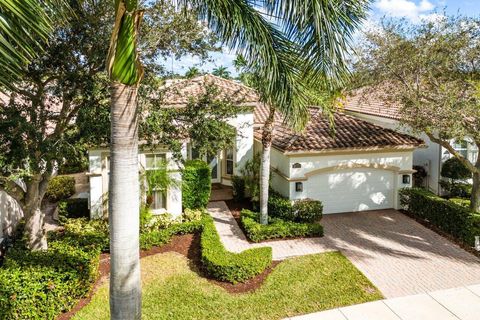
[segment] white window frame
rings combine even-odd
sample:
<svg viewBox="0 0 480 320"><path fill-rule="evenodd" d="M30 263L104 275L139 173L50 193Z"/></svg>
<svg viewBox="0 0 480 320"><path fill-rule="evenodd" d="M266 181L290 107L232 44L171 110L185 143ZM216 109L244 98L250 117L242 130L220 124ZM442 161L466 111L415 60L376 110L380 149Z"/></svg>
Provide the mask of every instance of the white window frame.
<svg viewBox="0 0 480 320"><path fill-rule="evenodd" d="M159 168L157 165L159 161L164 160L162 161L167 161L167 154L163 152L156 153L152 152L150 153L146 153L144 154L145 158L145 171L151 171L155 170ZM152 203L151 211L155 214L160 214L165 213L167 212L168 204L168 190L164 191L166 192L160 192L162 194L162 199L164 207L155 209L153 206L154 206L154 202L153 202ZM153 156L153 160L154 166L149 168L148 163L148 157L150 157ZM158 190L154 189L153 190L153 201L155 201L156 197L155 194L159 192Z"/></svg>

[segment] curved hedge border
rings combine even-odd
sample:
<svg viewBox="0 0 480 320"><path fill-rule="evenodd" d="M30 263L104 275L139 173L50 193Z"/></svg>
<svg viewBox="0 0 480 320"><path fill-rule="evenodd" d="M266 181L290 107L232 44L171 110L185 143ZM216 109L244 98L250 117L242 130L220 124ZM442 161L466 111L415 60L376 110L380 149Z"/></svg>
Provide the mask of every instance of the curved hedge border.
<svg viewBox="0 0 480 320"><path fill-rule="evenodd" d="M272 251L271 247L256 248L246 250L240 253L233 253L226 250L221 242L212 218L208 215L204 220L204 224L201 239L201 248L202 262L209 275L219 280L234 283L243 282L263 272L266 268L270 266L272 262Z"/></svg>
<svg viewBox="0 0 480 320"><path fill-rule="evenodd" d="M442 198L426 190L418 188L406 188L399 191L401 205L411 214L429 222L437 227L441 230L470 245L474 245L475 237L480 235L480 215L473 212L466 208L451 201Z"/></svg>
<svg viewBox="0 0 480 320"><path fill-rule="evenodd" d="M248 238L254 242L259 242L272 239L295 237L312 237L316 236L318 237L323 236L323 227L317 223L301 223L283 220L276 218L271 218L268 225L264 225L260 224L258 214L249 210L244 209L241 213L241 224Z"/></svg>

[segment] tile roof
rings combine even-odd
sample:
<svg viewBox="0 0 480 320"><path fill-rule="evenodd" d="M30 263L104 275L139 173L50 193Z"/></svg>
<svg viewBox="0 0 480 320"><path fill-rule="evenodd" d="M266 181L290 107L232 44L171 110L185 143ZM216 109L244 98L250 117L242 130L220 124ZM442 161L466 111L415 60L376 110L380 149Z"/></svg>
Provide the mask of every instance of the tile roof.
<svg viewBox="0 0 480 320"><path fill-rule="evenodd" d="M346 111L356 112L375 116L397 120L400 118L399 114L400 106L391 102L377 90L370 90L367 88L360 88L348 94L342 103L343 107ZM388 90L388 87L383 89Z"/></svg>
<svg viewBox="0 0 480 320"><path fill-rule="evenodd" d="M233 80L229 80L209 74L189 79L180 80L164 87L163 98L163 105L170 107L181 107L186 105L192 97L197 97L200 95L205 93L207 85L213 85L219 89L219 98L230 98L234 103L243 104L256 103L259 101L259 97L254 90L244 85Z"/></svg>
<svg viewBox="0 0 480 320"><path fill-rule="evenodd" d="M310 108L310 119L305 129L302 133L296 133L285 124L279 116L276 117L275 124L275 132L273 140L273 146L278 149L284 152L313 152L338 150L363 149L398 148L406 148L419 147L425 144L422 140L409 135L390 130L342 113L336 112L334 116L335 127L336 133L332 136L328 119L322 116L321 110L317 108ZM259 126L266 118L267 108L263 106L257 106L255 110L255 123ZM260 127L255 130L255 138L261 140L262 131Z"/></svg>

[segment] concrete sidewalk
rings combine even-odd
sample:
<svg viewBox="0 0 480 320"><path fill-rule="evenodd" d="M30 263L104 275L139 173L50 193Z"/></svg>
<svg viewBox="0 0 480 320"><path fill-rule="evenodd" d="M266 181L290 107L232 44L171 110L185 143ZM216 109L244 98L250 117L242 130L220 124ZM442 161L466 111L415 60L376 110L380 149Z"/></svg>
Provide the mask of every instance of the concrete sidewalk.
<svg viewBox="0 0 480 320"><path fill-rule="evenodd" d="M476 285L456 288L431 292L432 293L420 294L372 302L310 314L289 318L289 320L399 320L476 320L480 319L480 285Z"/></svg>

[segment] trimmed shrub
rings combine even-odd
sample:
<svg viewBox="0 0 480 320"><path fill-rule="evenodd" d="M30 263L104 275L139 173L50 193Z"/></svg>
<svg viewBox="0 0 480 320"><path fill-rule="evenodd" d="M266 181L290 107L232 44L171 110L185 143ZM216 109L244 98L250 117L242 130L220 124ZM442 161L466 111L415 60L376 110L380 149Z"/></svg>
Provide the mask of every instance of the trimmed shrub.
<svg viewBox="0 0 480 320"><path fill-rule="evenodd" d="M185 163L185 167L182 176L182 199L184 208L194 209L206 207L210 198L211 190L211 169L206 162L199 160L190 160Z"/></svg>
<svg viewBox="0 0 480 320"><path fill-rule="evenodd" d="M241 213L241 224L248 238L254 242L259 242L271 239L287 238L294 237L316 237L323 236L323 227L317 223L299 223L270 217L268 225L263 225L259 223L259 214L245 209Z"/></svg>
<svg viewBox="0 0 480 320"><path fill-rule="evenodd" d="M274 217L281 218L281 219L293 221L295 218L292 201L284 197L278 193L272 190L269 191L268 208L269 216Z"/></svg>
<svg viewBox="0 0 480 320"><path fill-rule="evenodd" d="M75 178L68 176L58 176L51 179L48 185L47 190L45 195L50 201L55 202L66 199L70 197L75 194Z"/></svg>
<svg viewBox="0 0 480 320"><path fill-rule="evenodd" d="M461 206L451 201L441 198L434 194L423 189L415 188L405 188L400 191L400 200L401 204L407 211L416 216L431 223L440 229L456 238L465 242L470 245L474 245L474 237L479 234L475 234L475 214L468 209Z"/></svg>
<svg viewBox="0 0 480 320"><path fill-rule="evenodd" d="M89 292L96 278L99 264L99 258L103 244L100 240L105 236L102 231L97 230L95 226L83 219L77 219L65 225L65 232L50 234L48 251L32 252L26 249L23 240L17 240L13 247L8 251L3 265L0 269L0 319L54 319L63 312L69 310L83 297Z"/></svg>
<svg viewBox="0 0 480 320"><path fill-rule="evenodd" d="M63 200L58 204L60 212L60 214L67 218L90 218L90 213L88 207L88 199L84 198L77 198L73 199L69 199Z"/></svg>
<svg viewBox="0 0 480 320"><path fill-rule="evenodd" d="M454 197L469 198L471 195L473 186L471 184L462 182L456 182L452 180L441 180L439 183L444 190L447 191L450 197Z"/></svg>
<svg viewBox="0 0 480 320"><path fill-rule="evenodd" d="M295 201L293 205L293 209L295 221L302 222L313 222L318 221L322 218L323 210L323 204L319 201L308 199L303 200L299 200Z"/></svg>
<svg viewBox="0 0 480 320"><path fill-rule="evenodd" d="M140 248L143 250L147 250L155 246L160 246L168 243L174 235L195 233L201 230L204 222L204 217L200 220L192 221L191 222L177 223L170 224L167 228L159 228L150 230L147 232L142 232L140 235Z"/></svg>
<svg viewBox="0 0 480 320"><path fill-rule="evenodd" d="M233 197L235 201L240 201L244 200L245 196L245 180L243 177L237 176L232 176L232 181Z"/></svg>
<svg viewBox="0 0 480 320"><path fill-rule="evenodd" d="M213 220L210 216L206 216L201 237L201 248L202 262L209 275L219 280L234 283L243 282L263 272L266 268L270 266L272 262L272 249L269 247L249 249L237 254L230 252L225 249L215 228Z"/></svg>

